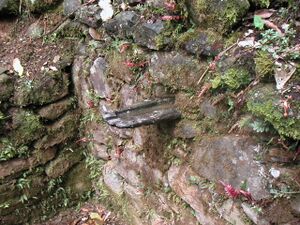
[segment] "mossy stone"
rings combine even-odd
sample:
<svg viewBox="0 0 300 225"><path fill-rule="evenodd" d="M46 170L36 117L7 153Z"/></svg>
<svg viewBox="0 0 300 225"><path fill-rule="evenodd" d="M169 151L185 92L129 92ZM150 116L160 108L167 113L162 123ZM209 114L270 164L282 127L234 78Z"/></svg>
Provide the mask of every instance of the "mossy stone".
<svg viewBox="0 0 300 225"><path fill-rule="evenodd" d="M249 94L247 100L247 106L248 110L256 116L260 116L265 120L271 123L281 136L291 138L296 140L300 140L300 112L299 114L300 107L300 103L296 101L290 101L291 109L289 109L289 114L286 118L284 115L284 111L282 101L279 94L275 89L274 85L269 84L263 86L261 85L252 90Z"/></svg>
<svg viewBox="0 0 300 225"><path fill-rule="evenodd" d="M30 12L39 13L40 13L47 10L56 5L59 1L57 0L25 0L24 2L25 8L29 10Z"/></svg>
<svg viewBox="0 0 300 225"><path fill-rule="evenodd" d="M18 110L12 115L13 121L13 130L10 136L11 136L12 142L16 145L26 144L39 138L42 136L45 129L41 123L40 118L39 116L28 110Z"/></svg>
<svg viewBox="0 0 300 225"><path fill-rule="evenodd" d="M227 32L231 28L239 21L240 21L247 12L250 6L248 0L222 0L224 1L216 0L187 0L186 2L190 12L194 20L199 26L203 28L207 28L211 27L220 32Z"/></svg>

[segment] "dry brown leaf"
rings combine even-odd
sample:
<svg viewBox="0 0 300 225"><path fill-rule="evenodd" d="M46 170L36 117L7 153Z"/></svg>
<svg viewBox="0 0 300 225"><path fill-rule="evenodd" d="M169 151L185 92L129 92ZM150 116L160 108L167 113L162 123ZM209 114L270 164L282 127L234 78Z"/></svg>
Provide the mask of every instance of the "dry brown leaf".
<svg viewBox="0 0 300 225"><path fill-rule="evenodd" d="M268 27L275 30L282 36L284 36L284 35L280 29L279 29L277 25L272 22L268 20L263 20L264 24Z"/></svg>
<svg viewBox="0 0 300 225"><path fill-rule="evenodd" d="M276 88L279 90L283 88L284 86L292 76L295 72L297 68L293 65L290 63L281 63L276 69L275 67L275 71L274 75L276 83Z"/></svg>
<svg viewBox="0 0 300 225"><path fill-rule="evenodd" d="M259 16L263 19L266 19L271 17L276 10L268 9L263 9L255 11L255 15Z"/></svg>
<svg viewBox="0 0 300 225"><path fill-rule="evenodd" d="M102 39L102 35L95 29L93 28L89 28L89 33L91 37L95 40L101 40Z"/></svg>

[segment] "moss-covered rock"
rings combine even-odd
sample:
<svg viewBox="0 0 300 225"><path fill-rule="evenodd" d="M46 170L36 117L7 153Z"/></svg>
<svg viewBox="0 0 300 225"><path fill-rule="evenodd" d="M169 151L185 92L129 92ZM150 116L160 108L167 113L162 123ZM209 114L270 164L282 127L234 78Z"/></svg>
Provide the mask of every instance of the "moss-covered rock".
<svg viewBox="0 0 300 225"><path fill-rule="evenodd" d="M190 13L197 24L201 27L206 28L210 27L222 32L226 32L239 21L240 21L247 12L250 6L249 2L246 0L222 0L224 1L216 0L190 0L186 2L190 11Z"/></svg>
<svg viewBox="0 0 300 225"><path fill-rule="evenodd" d="M25 7L31 12L40 13L47 10L52 7L56 5L59 1L60 0L25 0L24 3Z"/></svg>
<svg viewBox="0 0 300 225"><path fill-rule="evenodd" d="M63 149L55 159L48 164L45 171L48 177L52 178L56 178L63 175L67 171L75 164L79 162L82 158L83 156L80 150L81 149L76 149L72 150L72 148L68 148L70 147Z"/></svg>
<svg viewBox="0 0 300 225"><path fill-rule="evenodd" d="M251 78L248 71L242 68L229 68L223 75L217 74L217 75L212 81L212 88L216 88L221 87L226 88L232 90L237 90L241 87L246 85L250 83L251 79Z"/></svg>
<svg viewBox="0 0 300 225"><path fill-rule="evenodd" d="M0 104L3 101L7 100L12 94L13 92L13 84L12 80L8 75L4 74L0 74Z"/></svg>
<svg viewBox="0 0 300 225"><path fill-rule="evenodd" d="M13 112L12 119L13 123L12 126L13 130L10 135L12 142L16 145L26 144L35 140L41 137L42 136L45 129L41 123L40 118L39 116L28 110L15 110L17 111Z"/></svg>
<svg viewBox="0 0 300 225"><path fill-rule="evenodd" d="M273 60L269 53L263 51L259 51L258 53L257 51L255 58L254 57L255 63L255 71L257 75L257 76L262 77L266 77L264 76L271 75L274 71L275 65Z"/></svg>
<svg viewBox="0 0 300 225"><path fill-rule="evenodd" d="M15 88L15 93L14 100L15 104L19 106L36 105L41 105L53 102L67 95L68 94L69 80L68 74L63 73L58 71L57 72L53 71L48 71L39 76L34 80L30 80L26 77L19 80Z"/></svg>
<svg viewBox="0 0 300 225"><path fill-rule="evenodd" d="M3 14L18 14L19 10L19 6L20 2L19 0L0 0L0 15Z"/></svg>
<svg viewBox="0 0 300 225"><path fill-rule="evenodd" d="M288 116L284 116L283 102L279 94L275 89L274 85L266 85L262 86L258 86L248 94L247 104L248 110L256 116L262 117L265 120L271 123L281 136L292 138L298 140L300 139L300 106L299 101L293 100L290 101L291 108L289 110Z"/></svg>
<svg viewBox="0 0 300 225"><path fill-rule="evenodd" d="M79 113L75 112L69 112L63 117L58 121L47 128L47 135L46 135L42 138L35 144L35 148L39 149L48 148L66 141L77 135L78 129Z"/></svg>

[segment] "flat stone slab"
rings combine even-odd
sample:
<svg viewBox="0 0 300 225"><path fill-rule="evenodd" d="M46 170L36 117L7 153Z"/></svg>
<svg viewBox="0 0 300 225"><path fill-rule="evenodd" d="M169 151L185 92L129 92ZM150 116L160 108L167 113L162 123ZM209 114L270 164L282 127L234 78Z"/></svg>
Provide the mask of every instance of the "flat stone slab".
<svg viewBox="0 0 300 225"><path fill-rule="evenodd" d="M158 123L164 121L168 121L177 119L181 117L181 113L175 108L174 103L174 98L163 98L165 99L153 100L147 100L143 102L139 103L123 109L111 112L102 112L104 120L110 125L120 128L131 128Z"/></svg>

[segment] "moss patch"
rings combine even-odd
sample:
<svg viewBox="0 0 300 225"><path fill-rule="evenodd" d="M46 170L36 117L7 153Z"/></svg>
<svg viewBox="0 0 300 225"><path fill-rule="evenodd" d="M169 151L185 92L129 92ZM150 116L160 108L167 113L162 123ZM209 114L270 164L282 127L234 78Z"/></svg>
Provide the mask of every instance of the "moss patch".
<svg viewBox="0 0 300 225"><path fill-rule="evenodd" d="M217 75L212 81L212 87L215 89L220 87L232 90L237 90L241 87L246 85L250 83L251 79L248 71L242 68L229 68L223 75L217 74Z"/></svg>
<svg viewBox="0 0 300 225"><path fill-rule="evenodd" d="M258 51L260 52L257 52L255 59L254 57L255 63L255 67L256 75L258 75L260 77L264 77L268 75L271 75L274 71L274 63L269 53L262 51Z"/></svg>
<svg viewBox="0 0 300 225"><path fill-rule="evenodd" d="M258 87L249 93L248 101L247 104L248 110L256 116L260 116L265 120L271 123L281 136L292 138L298 140L300 139L300 122L299 112L300 106L299 102L294 101L290 103L293 111L293 115L286 117L284 117L283 108L282 103L280 97L276 92L275 88L271 85L266 85Z"/></svg>
<svg viewBox="0 0 300 225"><path fill-rule="evenodd" d="M20 110L13 115L13 120L14 128L15 128L11 135L12 141L15 145L27 144L28 143L39 138L43 134L44 128L40 121L40 117L36 115L31 111Z"/></svg>

